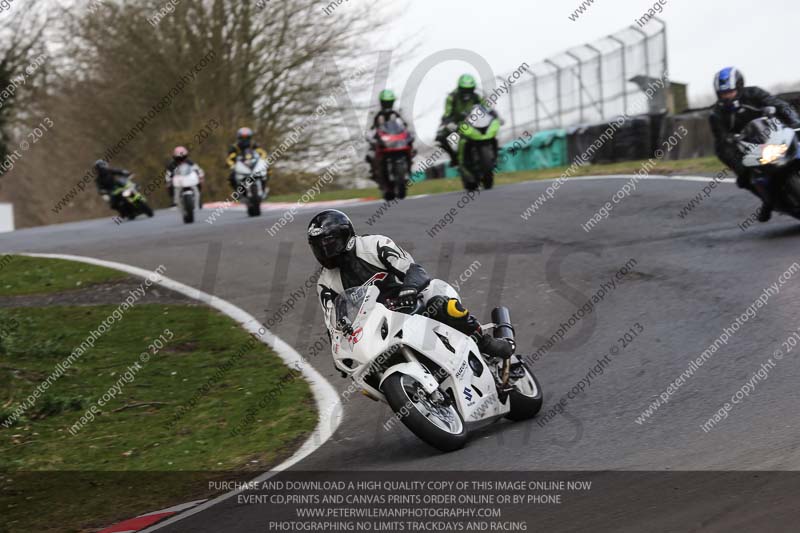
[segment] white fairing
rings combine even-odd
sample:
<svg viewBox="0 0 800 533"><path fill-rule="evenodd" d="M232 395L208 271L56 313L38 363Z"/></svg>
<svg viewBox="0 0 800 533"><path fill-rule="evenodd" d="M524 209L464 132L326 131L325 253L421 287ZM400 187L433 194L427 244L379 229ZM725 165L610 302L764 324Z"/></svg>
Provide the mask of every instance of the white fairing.
<svg viewBox="0 0 800 533"><path fill-rule="evenodd" d="M241 158L237 160L234 169L237 181L242 182L248 177L259 178L265 178L267 175L267 169L268 169L266 161L256 155L256 162L252 168L245 163Z"/></svg>
<svg viewBox="0 0 800 533"><path fill-rule="evenodd" d="M185 163L178 166L175 171L172 178L172 184L176 189L183 188L193 188L198 186L200 182L200 177L191 165Z"/></svg>
<svg viewBox="0 0 800 533"><path fill-rule="evenodd" d="M504 415L511 408L507 398L504 405L499 401L493 374L484 361L476 344L470 337L437 321L418 315L409 315L392 311L377 301L380 291L374 286L368 286L363 301L356 302L358 310L352 313L352 334L346 336L336 324L329 324L332 337L332 351L336 367L346 373L372 397L386 401L379 389L363 382L363 378L377 368L380 383L396 371L412 376L430 393L438 387L444 393L451 389L458 409L465 422L476 422ZM417 353L423 355L441 367L444 375L435 376L418 360ZM474 355L472 364L481 370L478 377L469 362L470 352ZM338 298L349 297L347 292Z"/></svg>
<svg viewBox="0 0 800 533"><path fill-rule="evenodd" d="M200 176L193 166L186 163L183 163L176 168L171 179L172 186L174 187L174 200L176 204L183 206L182 197L189 194L193 195L194 205L195 210L199 208L199 202L200 194L199 190Z"/></svg>
<svg viewBox="0 0 800 533"><path fill-rule="evenodd" d="M251 187L255 182L256 188L255 196L264 200L270 188L264 186L267 179L268 167L266 160L257 155L254 151L251 158L247 159L241 156L237 159L234 168L235 178L238 184L245 184L245 193L240 200L244 201L251 196Z"/></svg>

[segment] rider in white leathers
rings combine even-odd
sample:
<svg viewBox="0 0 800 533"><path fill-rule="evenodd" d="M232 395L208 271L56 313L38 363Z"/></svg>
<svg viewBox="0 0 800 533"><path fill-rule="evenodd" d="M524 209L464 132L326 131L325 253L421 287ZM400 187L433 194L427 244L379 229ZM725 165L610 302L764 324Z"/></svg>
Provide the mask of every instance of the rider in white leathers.
<svg viewBox="0 0 800 533"><path fill-rule="evenodd" d="M308 226L308 239L314 255L323 267L317 286L320 301L328 329L333 327L331 315L335 298L347 289L373 283L381 290L381 298L394 298L402 305L413 305L420 296L425 308L423 314L473 337L482 352L494 357L509 358L513 353L513 346L508 342L483 333L479 321L461 305L457 291L444 281L430 278L422 266L416 264L411 256L387 237L378 235L356 236L350 219L342 212L335 210L326 210L316 215Z"/></svg>

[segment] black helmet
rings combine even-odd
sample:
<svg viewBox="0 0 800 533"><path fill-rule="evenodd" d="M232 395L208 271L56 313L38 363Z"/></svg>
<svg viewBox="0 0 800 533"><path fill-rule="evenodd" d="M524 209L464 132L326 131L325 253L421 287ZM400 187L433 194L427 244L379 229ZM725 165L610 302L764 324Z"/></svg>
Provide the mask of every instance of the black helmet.
<svg viewBox="0 0 800 533"><path fill-rule="evenodd" d="M339 259L341 255L352 250L355 245L355 232L351 221L347 215L337 210L326 210L317 214L310 222L307 231L309 244L317 260L324 268L332 269L339 267Z"/></svg>
<svg viewBox="0 0 800 533"><path fill-rule="evenodd" d="M717 95L718 101L726 107L730 108L734 108L738 107L740 98L744 87L744 76L736 67L728 67L718 72L715 76L714 83L714 88ZM723 98L722 93L730 93L736 91L734 98Z"/></svg>
<svg viewBox="0 0 800 533"><path fill-rule="evenodd" d="M109 166L108 162L104 160L100 159L95 162L94 167L99 170L102 169L107 169Z"/></svg>

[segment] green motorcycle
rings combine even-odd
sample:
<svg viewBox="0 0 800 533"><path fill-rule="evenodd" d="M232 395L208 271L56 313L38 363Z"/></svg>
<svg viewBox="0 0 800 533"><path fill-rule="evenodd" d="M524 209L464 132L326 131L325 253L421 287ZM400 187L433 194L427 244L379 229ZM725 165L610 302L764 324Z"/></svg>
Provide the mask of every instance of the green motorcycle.
<svg viewBox="0 0 800 533"><path fill-rule="evenodd" d="M484 189L491 189L494 184L494 176L499 150L497 136L502 123L496 113L482 105L476 105L458 128L459 136L458 148L459 170L463 184L466 190L471 191L477 190L482 182Z"/></svg>
<svg viewBox="0 0 800 533"><path fill-rule="evenodd" d="M148 217L153 217L154 213L143 194L140 192L130 176L127 179L117 180L116 185L111 194L111 206L118 211L121 218L125 218L131 220L135 219L138 215L144 214Z"/></svg>

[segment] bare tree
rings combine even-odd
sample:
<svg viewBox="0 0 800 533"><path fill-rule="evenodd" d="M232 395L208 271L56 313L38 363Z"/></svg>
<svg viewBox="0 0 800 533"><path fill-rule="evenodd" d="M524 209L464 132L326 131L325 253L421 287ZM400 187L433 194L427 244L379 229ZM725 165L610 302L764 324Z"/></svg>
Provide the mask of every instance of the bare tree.
<svg viewBox="0 0 800 533"><path fill-rule="evenodd" d="M18 144L25 140L26 133L39 117L46 92L46 81L49 70L49 58L45 35L51 21L44 3L39 0L32 0L24 5L13 6L0 17L0 164L0 198L19 204L31 192L30 184L18 178L23 162L31 157L27 149L20 148Z"/></svg>
<svg viewBox="0 0 800 533"><path fill-rule="evenodd" d="M229 195L224 156L238 126L250 125L272 157L274 171L273 190L277 193L305 188L324 165L337 159L345 145L359 133L350 120L347 85L367 83L370 74L358 62L366 35L380 27L375 4L345 4L328 16L319 2L308 0L257 1L251 0L225 0L179 1L170 13L164 0L144 0L134 3L107 0L85 0L58 15L61 40L65 43L51 63L58 66L40 107L47 110L56 126L46 139L48 150L24 178L47 200L37 203L31 224L82 218L88 213L102 216L108 212L87 186L54 213L53 206L72 191L98 157L135 171L157 206L168 200L160 193L164 164L173 145L189 145L193 156L208 172L206 192L211 199Z"/></svg>

